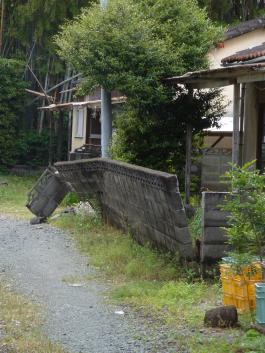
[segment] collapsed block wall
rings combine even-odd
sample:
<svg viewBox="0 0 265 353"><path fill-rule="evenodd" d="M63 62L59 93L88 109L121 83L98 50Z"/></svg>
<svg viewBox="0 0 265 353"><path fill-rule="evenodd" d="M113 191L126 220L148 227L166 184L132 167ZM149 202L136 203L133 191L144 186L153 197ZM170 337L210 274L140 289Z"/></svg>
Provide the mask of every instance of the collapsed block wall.
<svg viewBox="0 0 265 353"><path fill-rule="evenodd" d="M222 228L227 226L227 221L228 213L220 210L220 206L229 193L225 192L202 192L202 231L201 248L201 252L200 256L202 262L215 262L221 259L226 253L229 249L229 245L226 243L227 239L225 235L225 230Z"/></svg>
<svg viewBox="0 0 265 353"><path fill-rule="evenodd" d="M151 246L168 251L173 252L179 251L181 256L188 259L193 258L192 241L187 225L187 221L179 190L177 176L141 167L107 159L98 158L88 160L65 162L60 162L55 164L61 179L70 184L73 189L84 199L96 198L100 205L105 221L118 227L130 231L134 238L140 243L149 243Z"/></svg>

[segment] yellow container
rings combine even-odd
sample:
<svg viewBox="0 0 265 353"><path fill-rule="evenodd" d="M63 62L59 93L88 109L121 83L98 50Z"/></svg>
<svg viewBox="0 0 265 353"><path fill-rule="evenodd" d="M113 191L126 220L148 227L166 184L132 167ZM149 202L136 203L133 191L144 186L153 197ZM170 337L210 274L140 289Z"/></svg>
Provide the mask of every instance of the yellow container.
<svg viewBox="0 0 265 353"><path fill-rule="evenodd" d="M244 311L255 309L256 304L255 293L255 283L262 282L262 268L260 263L257 262L250 266L245 267L240 275L234 273L233 270L229 264L221 264L220 266L221 280L223 292L223 301L224 305L235 305L238 310L243 312Z"/></svg>
<svg viewBox="0 0 265 353"><path fill-rule="evenodd" d="M223 304L226 305L235 305L235 303L234 296L229 294L223 293Z"/></svg>

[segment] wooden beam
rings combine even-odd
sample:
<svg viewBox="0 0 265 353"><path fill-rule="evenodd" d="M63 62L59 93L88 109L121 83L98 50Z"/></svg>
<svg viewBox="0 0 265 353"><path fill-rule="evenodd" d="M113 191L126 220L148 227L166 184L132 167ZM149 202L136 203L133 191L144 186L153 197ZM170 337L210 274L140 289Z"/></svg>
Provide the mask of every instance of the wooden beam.
<svg viewBox="0 0 265 353"><path fill-rule="evenodd" d="M46 98L46 96L44 93L39 92L28 89L25 89L25 91L31 94L41 97ZM48 96L48 94L47 97L49 97L50 100L54 101L54 98L52 96Z"/></svg>
<svg viewBox="0 0 265 353"><path fill-rule="evenodd" d="M53 103L52 102L52 101L47 94L47 93L40 82L37 77L33 71L28 64L28 68L31 73L38 84L49 104Z"/></svg>
<svg viewBox="0 0 265 353"><path fill-rule="evenodd" d="M235 165L239 165L239 142L240 137L239 128L239 115L240 95L240 87L239 83L234 85L233 110L233 125L232 146L232 163Z"/></svg>
<svg viewBox="0 0 265 353"><path fill-rule="evenodd" d="M185 175L185 204L188 205L190 204L190 194L191 174L191 164L192 144L192 127L190 123L187 123L186 145L186 156Z"/></svg>
<svg viewBox="0 0 265 353"><path fill-rule="evenodd" d="M220 137L218 138L217 139L208 149L213 148L224 138L224 135L220 135L222 136L218 136Z"/></svg>
<svg viewBox="0 0 265 353"><path fill-rule="evenodd" d="M185 207L189 206L190 204L190 195L191 177L191 173L192 153L192 127L191 120L192 116L188 116L188 120L186 124L186 154L185 175ZM192 106L193 100L193 88L190 86L188 86L188 100Z"/></svg>
<svg viewBox="0 0 265 353"><path fill-rule="evenodd" d="M204 79L200 80L199 80L187 82L188 85L195 89L214 88L218 88L235 84L237 80L233 79L224 79L226 80L218 79Z"/></svg>
<svg viewBox="0 0 265 353"><path fill-rule="evenodd" d="M265 81L265 72L263 71L262 71L255 73L251 73L247 75L239 76L237 79L237 83L245 83L256 82Z"/></svg>

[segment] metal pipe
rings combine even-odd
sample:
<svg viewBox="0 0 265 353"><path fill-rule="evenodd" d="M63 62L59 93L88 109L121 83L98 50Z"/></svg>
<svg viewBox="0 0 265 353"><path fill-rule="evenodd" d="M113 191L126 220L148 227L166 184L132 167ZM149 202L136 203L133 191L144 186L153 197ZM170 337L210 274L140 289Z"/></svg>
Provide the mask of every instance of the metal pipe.
<svg viewBox="0 0 265 353"><path fill-rule="evenodd" d="M108 158L110 154L109 151L112 135L112 121L111 100L111 92L109 92L102 87L101 90L101 154L102 158ZM100 0L100 4L102 8L102 9L106 9L107 4L107 0Z"/></svg>

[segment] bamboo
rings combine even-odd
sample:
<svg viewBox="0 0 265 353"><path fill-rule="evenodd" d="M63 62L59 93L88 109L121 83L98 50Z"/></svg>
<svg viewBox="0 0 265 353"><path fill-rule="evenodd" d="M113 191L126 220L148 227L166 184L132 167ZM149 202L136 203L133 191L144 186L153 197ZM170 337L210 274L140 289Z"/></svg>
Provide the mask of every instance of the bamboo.
<svg viewBox="0 0 265 353"><path fill-rule="evenodd" d="M3 39L4 23L4 0L0 0L1 8L1 17L0 34L0 55L2 55L2 51Z"/></svg>

